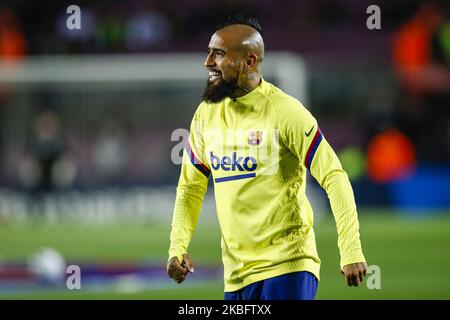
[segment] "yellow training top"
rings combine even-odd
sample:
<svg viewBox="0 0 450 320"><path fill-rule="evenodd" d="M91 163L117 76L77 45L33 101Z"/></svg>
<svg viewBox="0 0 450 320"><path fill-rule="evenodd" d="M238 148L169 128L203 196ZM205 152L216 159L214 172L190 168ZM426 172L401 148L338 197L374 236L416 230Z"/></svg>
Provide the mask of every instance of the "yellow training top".
<svg viewBox="0 0 450 320"><path fill-rule="evenodd" d="M263 79L258 87L244 96L235 99L227 98L218 103L201 103L196 111L191 124L189 140L185 149L173 215L169 257L177 256L182 262L182 254L187 252L189 242L195 229L210 175L214 183L217 213L222 235L221 245L224 270L225 292L235 291L257 281L296 271L309 271L319 279L320 260L317 253L313 225L313 213L305 193L307 168L327 193L337 226L341 267L350 263L365 262L361 246L356 207L350 182L337 157L320 130L316 120L300 102Z"/></svg>

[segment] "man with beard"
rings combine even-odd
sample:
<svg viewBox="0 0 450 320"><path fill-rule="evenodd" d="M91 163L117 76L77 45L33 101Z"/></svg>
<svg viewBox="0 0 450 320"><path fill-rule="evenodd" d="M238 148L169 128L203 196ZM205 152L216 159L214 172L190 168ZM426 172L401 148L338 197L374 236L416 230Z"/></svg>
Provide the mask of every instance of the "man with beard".
<svg viewBox="0 0 450 320"><path fill-rule="evenodd" d="M235 300L284 299L314 299L319 279L320 260L317 253L313 228L313 213L305 194L307 169L327 192L337 225L341 272L349 286L357 286L363 281L367 268L361 245L356 207L351 185L336 155L324 137L315 119L301 103L262 78L260 67L264 57L264 46L261 27L255 19L242 15L229 16L217 29L211 38L205 63L209 76L203 99L193 117L189 139L185 149L173 215L167 271L169 276L179 283L183 282L189 272L195 271L187 249L197 222L210 175L214 183L217 212L222 235L221 247L224 267L225 299Z"/></svg>

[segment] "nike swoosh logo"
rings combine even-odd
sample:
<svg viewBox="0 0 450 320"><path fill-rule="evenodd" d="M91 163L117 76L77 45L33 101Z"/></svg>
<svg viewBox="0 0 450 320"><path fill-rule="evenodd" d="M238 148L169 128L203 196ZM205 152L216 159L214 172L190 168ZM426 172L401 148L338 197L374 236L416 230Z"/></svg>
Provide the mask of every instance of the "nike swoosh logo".
<svg viewBox="0 0 450 320"><path fill-rule="evenodd" d="M310 132L306 132L305 130L305 133L306 137L309 137L311 133L314 128L314 126L308 131Z"/></svg>

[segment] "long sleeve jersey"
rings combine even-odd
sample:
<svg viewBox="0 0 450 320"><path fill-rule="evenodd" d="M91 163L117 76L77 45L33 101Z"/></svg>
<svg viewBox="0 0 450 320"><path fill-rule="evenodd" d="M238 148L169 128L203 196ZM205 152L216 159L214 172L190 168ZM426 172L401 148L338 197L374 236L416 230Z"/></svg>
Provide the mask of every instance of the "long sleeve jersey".
<svg viewBox="0 0 450 320"><path fill-rule="evenodd" d="M218 103L200 103L191 122L189 139L184 150L180 177L177 189L170 239L169 257L177 256L182 262L182 254L187 253L192 234L196 227L209 178L213 181L218 219L221 231L221 245L224 270L224 284L226 292L235 291L257 281L296 271L309 271L319 279L320 261L317 251L313 223L313 212L305 193L307 169L327 193L337 227L341 267L350 263L365 262L361 246L356 206L351 184L336 155L321 131L316 120L301 103L278 88L262 79L260 85L248 94L238 98L227 98Z"/></svg>

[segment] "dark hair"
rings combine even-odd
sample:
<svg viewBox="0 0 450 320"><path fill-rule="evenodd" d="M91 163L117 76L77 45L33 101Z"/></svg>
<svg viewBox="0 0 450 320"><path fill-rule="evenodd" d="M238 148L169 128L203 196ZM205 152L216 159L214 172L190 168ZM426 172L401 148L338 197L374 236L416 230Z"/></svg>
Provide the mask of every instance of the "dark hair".
<svg viewBox="0 0 450 320"><path fill-rule="evenodd" d="M237 24L241 24L249 26L255 29L262 35L263 31L261 26L257 20L256 18L240 13L236 13L238 14L232 14L221 20L216 29L217 30L219 30L227 26Z"/></svg>

